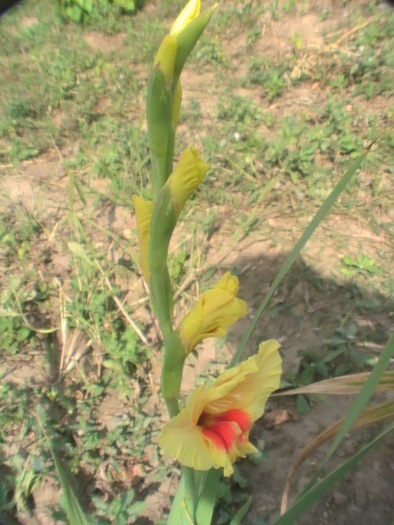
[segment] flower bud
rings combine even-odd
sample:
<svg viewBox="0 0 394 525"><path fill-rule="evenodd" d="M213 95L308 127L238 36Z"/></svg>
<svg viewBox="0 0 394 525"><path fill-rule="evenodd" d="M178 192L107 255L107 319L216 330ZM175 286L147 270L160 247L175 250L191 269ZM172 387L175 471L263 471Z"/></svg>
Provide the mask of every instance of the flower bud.
<svg viewBox="0 0 394 525"><path fill-rule="evenodd" d="M170 31L170 35L177 35L189 25L191 21L195 18L200 14L201 6L201 0L190 0L188 3L178 16L173 25Z"/></svg>
<svg viewBox="0 0 394 525"><path fill-rule="evenodd" d="M200 341L206 338L218 337L226 335L226 329L247 314L247 307L246 302L236 297L239 287L238 279L228 271L214 288L207 291L203 294L201 298L192 308L190 312L186 315L181 324L181 336L187 353L190 353Z"/></svg>

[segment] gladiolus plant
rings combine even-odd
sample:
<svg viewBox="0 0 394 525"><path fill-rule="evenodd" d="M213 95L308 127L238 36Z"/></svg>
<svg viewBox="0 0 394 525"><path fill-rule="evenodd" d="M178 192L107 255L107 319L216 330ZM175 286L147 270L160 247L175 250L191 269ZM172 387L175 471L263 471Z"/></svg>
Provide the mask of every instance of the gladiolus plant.
<svg viewBox="0 0 394 525"><path fill-rule="evenodd" d="M164 427L159 438L159 444L164 454L179 461L184 473L184 496L174 501L172 515L179 514L172 523L201 523L197 513L201 492L201 474L213 469L222 469L225 477L233 473L233 464L237 459L258 452L249 439L249 432L254 422L262 416L267 399L279 386L281 371L281 361L278 342L272 340L262 343L257 354L235 367L223 371L216 380L193 391L183 406L180 400L183 367L187 357L203 339L226 335L226 329L248 313L246 302L237 297L239 286L238 279L228 271L213 288L206 291L180 323L173 319L173 295L167 263L170 240L184 206L206 176L209 168L193 145L181 153L178 163L174 166L175 137L182 97L181 72L186 60L209 21L216 6L201 14L200 0L190 0L173 24L169 34L165 36L155 57L148 90L147 106L148 139L151 155L152 177L152 200L145 200L134 194L133 200L136 216L142 275L149 287L151 302L163 336L164 348L161 391L168 409L169 421Z"/></svg>
<svg viewBox="0 0 394 525"><path fill-rule="evenodd" d="M163 338L163 359L161 379L161 393L168 410L168 419L161 430L158 441L164 457L180 463L182 476L168 516L167 525L210 525L218 498L219 478L232 476L236 460L257 453L251 438L251 429L264 412L267 400L274 391L279 389L282 365L278 342L273 340L262 342L249 359L242 361L244 350L257 323L282 280L361 165L373 143L354 161L326 198L279 269L229 364L218 376L200 385L185 398L182 392L182 376L185 363L190 353L201 351L200 344L204 339L224 336L232 325L247 314L247 303L239 295L239 280L229 272L219 275L215 285L203 293L182 319L174 318L174 296L168 266L168 257L171 238L185 207L190 206L189 200L203 182L209 185L209 166L192 144L174 158L176 133L182 101L181 74L185 63L216 9L216 5L201 13L201 0L190 0L173 24L154 57L147 93L146 115L151 167L151 187L144 190L144 198L134 194L132 201L135 212L141 271L148 288L151 302ZM292 389L285 389L275 395L323 394L328 395L359 394L346 418L331 426L312 440L295 459L289 471L282 499L281 515L274 525L293 525L300 515L327 492L394 429L393 421L374 439L323 478L323 470L350 430L394 418L394 402L390 401L367 407L374 391L394 391L394 372L386 369L392 361L394 354L394 334L382 351L371 372L339 377ZM85 515L45 430L45 421L38 410L35 416L48 443L64 494L65 508L70 525L87 525L95 522ZM312 479L287 509L290 486L296 470L310 454L331 438L332 442L322 464ZM248 510L250 498L231 520L231 525L239 524ZM85 257L83 250L75 243L68 243L79 256ZM120 523L115 515L111 523Z"/></svg>

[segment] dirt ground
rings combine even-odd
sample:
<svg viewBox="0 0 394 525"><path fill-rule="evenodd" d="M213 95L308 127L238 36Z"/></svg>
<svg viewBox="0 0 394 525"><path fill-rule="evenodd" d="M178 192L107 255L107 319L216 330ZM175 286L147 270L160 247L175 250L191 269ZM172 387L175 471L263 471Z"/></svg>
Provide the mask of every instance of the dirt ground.
<svg viewBox="0 0 394 525"><path fill-rule="evenodd" d="M338 328L350 320L355 338L351 343L353 350L377 357L391 333L393 324L393 299L378 281L364 287L345 278L340 271L343 255L356 255L362 247L368 247L368 254L378 260L380 250L392 250L390 238L385 231L376 232L370 222L362 216L337 210L321 226L277 292L248 345L247 355L253 354L259 341L274 337L280 342L285 374L301 366L300 350L323 355L329 341L338 335ZM218 205L215 226L204 247L204 267L216 266L223 273L230 269L240 277L240 297L249 304L249 315L231 329L228 339L218 344L207 340L188 361L184 377L184 394L194 388L196 377L209 377L221 370L235 349L281 264L310 218L308 211L297 213L299 204L294 201L294 215L274 211L268 214L264 202L255 210L266 217L266 234L252 233L236 240L232 236L239 212L230 206ZM298 413L295 400L274 398L268 403L266 416L252 429L252 440L268 455L260 461L243 460L238 463L238 477L231 482L233 505L223 500L216 516L217 523L248 494L252 495L252 507L244 521L245 525L259 523L259 515L270 523L279 516L280 502L287 474L292 462L310 440L346 414L352 403L350 397L317 398L309 398L310 411L302 416ZM30 266L36 270L38 279L59 279L66 284L72 275L66 241L69 232L63 221L69 209L64 197L69 182L63 166L64 158L73 153L54 149L34 159L23 162L17 167L1 168L0 208L16 207L32 215L45 226L31 253ZM158 431L167 418L166 411L159 395L161 355L142 280L136 276L118 284L124 286L123 302L137 304L132 317L144 327L144 333L152 347L153 358L139 370L139 397L144 412L152 419L145 431L152 436L143 459L132 461L119 476L120 485L134 488L138 498L146 500L146 509L134 523L149 525L164 519L179 479L160 454L156 442ZM374 450L361 464L296 523L303 525L394 525L394 437L392 433L378 449ZM307 47L320 47L330 24L315 12L306 16L287 17L284 23L267 18L260 21L262 31L258 46L260 52L280 56L289 37L296 31L305 35ZM104 203L99 205L90 198L86 204L75 202L75 213L88 215L101 226L127 240L135 230L135 220L130 211L119 205ZM0 369L15 389L22 388L25 382L40 385L51 380L44 358L34 353L4 357ZM23 512L12 518L0 518L0 525L51 525L55 523L48 509L58 504L60 493L55 477L51 475L33 492L34 508L32 517ZM197 75L200 93L210 90L210 99L200 98L202 117L207 120L206 133L210 133L210 118L216 101L211 89L215 80L211 71L200 75L186 69L183 82L184 102L187 107L194 95ZM295 104L302 108L327 95L318 89L302 86L269 107L274 118L294 109ZM117 425L126 410L132 410L116 394L108 393L97 410L103 428L110 429ZM375 427L350 434L329 466L337 465L369 441L380 430ZM324 457L325 447L309 459L296 475L291 494L300 493ZM242 58L245 54L245 36L227 40L226 53L240 64L236 74L242 78ZM108 42L92 31L86 38L88 44L105 52L123 44L124 35L117 35ZM184 311L190 297L197 295L197 287L190 278L178 300L176 315ZM108 238L96 231L95 246L116 261L124 255L108 246ZM2 446L2 455L7 458L22 450L14 433ZM87 479L78 479L84 498L97 489L97 481L93 483ZM105 193L106 180L91 180L89 188ZM238 94L259 100L260 94L239 86ZM374 208L367 192L358 194L358 200ZM189 232L182 222L173 245ZM393 222L394 214L392 209L387 216L382 210L380 222ZM382 104L379 98L369 101L368 108ZM0 287L5 288L8 275L0 276ZM389 190L391 174L387 173L385 183ZM103 466L102 487L108 481ZM338 10L337 22L347 15ZM262 126L260 132L270 134L270 130ZM59 304L54 300L53 309L57 311ZM204 211L197 211L204 218Z"/></svg>

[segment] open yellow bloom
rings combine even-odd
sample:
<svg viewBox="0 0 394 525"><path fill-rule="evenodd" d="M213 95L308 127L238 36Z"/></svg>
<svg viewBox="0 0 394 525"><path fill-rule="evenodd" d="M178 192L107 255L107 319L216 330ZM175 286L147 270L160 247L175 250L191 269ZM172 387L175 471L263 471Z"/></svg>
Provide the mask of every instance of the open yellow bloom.
<svg viewBox="0 0 394 525"><path fill-rule="evenodd" d="M190 22L200 14L201 6L201 0L190 0L185 7L178 16L175 21L170 31L170 35L177 35L190 24Z"/></svg>
<svg viewBox="0 0 394 525"><path fill-rule="evenodd" d="M234 368L226 370L212 385L195 389L187 400L185 408L164 427L159 438L159 445L165 453L177 459L182 465L203 471L213 468L224 468L224 475L229 477L233 472L232 465L236 459L257 452L255 448L249 441L249 432L253 423L263 415L267 399L279 386L281 371L281 359L278 349L280 344L272 339L260 344L258 353Z"/></svg>
<svg viewBox="0 0 394 525"><path fill-rule="evenodd" d="M185 203L203 180L209 168L209 165L201 160L199 152L191 147L188 147L182 154L176 167L166 182L167 187L170 189L172 202L175 210L176 217L178 217Z"/></svg>
<svg viewBox="0 0 394 525"><path fill-rule="evenodd" d="M218 337L226 335L226 329L233 324L239 319L245 316L247 312L247 306L246 302L236 297L239 287L239 283L237 277L227 272L214 288L205 292L197 303L192 308L190 312L186 315L181 324L181 336L186 349L187 353L191 352L199 342L205 338Z"/></svg>
<svg viewBox="0 0 394 525"><path fill-rule="evenodd" d="M140 253L140 259L142 272L145 280L149 283L149 276L148 253L150 230L150 226L154 205L153 201L147 201L133 194L132 201L135 209L137 224L137 231Z"/></svg>

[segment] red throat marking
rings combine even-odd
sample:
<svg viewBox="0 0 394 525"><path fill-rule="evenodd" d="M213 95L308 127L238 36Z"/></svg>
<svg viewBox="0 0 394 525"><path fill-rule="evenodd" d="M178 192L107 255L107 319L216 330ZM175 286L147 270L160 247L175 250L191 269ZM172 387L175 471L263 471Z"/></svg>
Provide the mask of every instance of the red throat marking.
<svg viewBox="0 0 394 525"><path fill-rule="evenodd" d="M240 409L233 409L216 416L212 416L203 412L200 417L198 423L204 436L209 439L215 444L217 448L224 450L228 453L235 442L244 436L251 426L251 420L249 415L244 411Z"/></svg>

